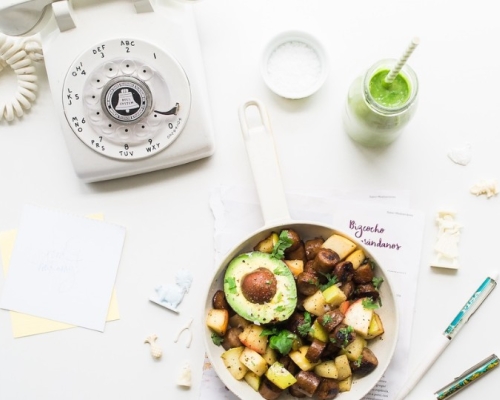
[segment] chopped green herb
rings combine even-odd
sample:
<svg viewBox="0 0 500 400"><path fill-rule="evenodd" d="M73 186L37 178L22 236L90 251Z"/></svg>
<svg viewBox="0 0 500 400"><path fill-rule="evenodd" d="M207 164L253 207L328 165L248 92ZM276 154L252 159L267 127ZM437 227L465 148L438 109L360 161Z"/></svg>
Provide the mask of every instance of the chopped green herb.
<svg viewBox="0 0 500 400"><path fill-rule="evenodd" d="M327 274L323 274L327 279L328 280L326 284L320 285L320 290L323 291L337 283L338 283L338 280L336 276L335 275Z"/></svg>
<svg viewBox="0 0 500 400"><path fill-rule="evenodd" d="M343 328L342 327L339 331L344 335L347 335L353 332L354 330L354 328L352 326L348 325L347 327Z"/></svg>
<svg viewBox="0 0 500 400"><path fill-rule="evenodd" d="M305 312L304 315L304 322L297 327L297 329L300 335L302 336L306 336L309 332L311 328L312 323L311 318L311 316L309 312Z"/></svg>
<svg viewBox="0 0 500 400"><path fill-rule="evenodd" d="M227 288L230 293L235 293L237 292L237 288L236 281L234 277L227 277L226 279L225 277L225 282L228 286Z"/></svg>
<svg viewBox="0 0 500 400"><path fill-rule="evenodd" d="M284 251L292 245L292 241L289 237L288 234L288 230L282 230L279 236L279 240L278 241L275 245L271 253L271 257L282 260L284 257Z"/></svg>
<svg viewBox="0 0 500 400"><path fill-rule="evenodd" d="M261 332L260 336L269 336L269 347L278 351L284 355L288 354L292 348L293 342L297 340L297 336L291 332L285 329L280 331L277 327L266 328Z"/></svg>
<svg viewBox="0 0 500 400"><path fill-rule="evenodd" d="M211 338L213 342L216 346L220 346L221 345L223 341L223 337L222 337L215 333L212 333Z"/></svg>
<svg viewBox="0 0 500 400"><path fill-rule="evenodd" d="M273 328L264 328L260 335L261 336L269 336L276 335L280 332L279 331L276 327L271 327Z"/></svg>
<svg viewBox="0 0 500 400"><path fill-rule="evenodd" d="M380 286L384 281L385 280L381 277L373 277L372 282L373 286L378 290L380 287Z"/></svg>
<svg viewBox="0 0 500 400"><path fill-rule="evenodd" d="M277 306L275 309L276 312L281 312L286 310L286 307L283 305L279 305L281 306Z"/></svg>
<svg viewBox="0 0 500 400"><path fill-rule="evenodd" d="M339 333L343 342L341 347L345 347L347 346L349 342L350 334L354 331L353 327L349 325L347 327L339 329Z"/></svg>
<svg viewBox="0 0 500 400"><path fill-rule="evenodd" d="M277 335L271 336L269 340L269 347L278 351L283 355L287 355L292 348L293 343L297 338L297 336L291 332L287 330L281 330Z"/></svg>
<svg viewBox="0 0 500 400"><path fill-rule="evenodd" d="M365 309L374 310L379 308L379 304L375 302L374 301L370 296L369 298L367 298L363 299L362 304Z"/></svg>
<svg viewBox="0 0 500 400"><path fill-rule="evenodd" d="M362 355L361 355L354 361L354 365L359 368L361 365L362 359Z"/></svg>
<svg viewBox="0 0 500 400"><path fill-rule="evenodd" d="M332 319L331 315L324 315L321 322L323 326L325 326L329 323L332 322L333 318Z"/></svg>

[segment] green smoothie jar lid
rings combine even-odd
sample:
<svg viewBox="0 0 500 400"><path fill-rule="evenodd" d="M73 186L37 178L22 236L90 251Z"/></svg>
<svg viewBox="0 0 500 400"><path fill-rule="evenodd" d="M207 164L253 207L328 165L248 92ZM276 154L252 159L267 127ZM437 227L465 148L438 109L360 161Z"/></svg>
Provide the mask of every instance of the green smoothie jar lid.
<svg viewBox="0 0 500 400"><path fill-rule="evenodd" d="M324 83L328 74L328 60L324 49L320 42L313 36L306 32L293 30L280 33L269 42L264 50L261 62L261 72L264 82L273 92L282 97L290 99L298 99L308 97L317 91Z"/></svg>

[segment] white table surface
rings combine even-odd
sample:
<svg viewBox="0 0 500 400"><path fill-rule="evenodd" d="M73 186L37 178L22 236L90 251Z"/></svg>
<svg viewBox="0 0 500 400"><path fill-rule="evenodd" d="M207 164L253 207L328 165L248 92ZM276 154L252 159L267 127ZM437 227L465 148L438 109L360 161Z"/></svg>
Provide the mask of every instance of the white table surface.
<svg viewBox="0 0 500 400"><path fill-rule="evenodd" d="M286 190L313 190L324 185L340 189L405 189L411 191L411 207L425 212L426 220L415 312L410 366L414 366L432 339L441 333L490 270L499 267L496 252L500 222L500 197L474 197L468 189L482 178L500 178L499 68L498 38L500 34L495 2L391 0L354 0L341 2L325 0L206 0L194 3L204 60L217 146L214 156L198 162L139 176L95 184L85 184L76 177L56 119L43 66L39 68L41 77L39 97L31 111L13 123L0 122L0 232L18 227L23 204L33 203L82 215L101 211L107 220L127 227L127 235L116 284L121 320L107 324L104 334L79 328L13 340L8 312L0 309L0 399L198 399L204 353L202 340L204 291L213 266L213 218L209 205L209 191L217 185L254 185L241 134L236 107L249 98L260 98L266 105L271 119ZM399 139L390 146L376 150L359 147L342 132L340 116L350 81L379 58L398 57L414 35L422 40L410 61L420 80L420 100L417 115ZM285 100L268 91L259 74L259 58L266 42L284 29L304 29L317 36L326 48L330 61L330 74L323 88L305 100ZM497 339L499 294L495 291L407 399L416 400L430 394L475 363L500 350ZM458 222L463 225L460 243L460 270L454 271L429 268L437 232L435 217L438 210L456 210ZM194 271L195 279L178 316L147 301L156 284L173 281L173 273L182 267ZM488 398L498 385L499 373L494 371L455 399ZM450 162L447 151L468 142L472 149L472 161L465 167ZM192 316L195 335L190 349L173 341L178 331ZM155 363L143 341L150 333L157 333L164 352L163 360ZM188 391L177 387L175 381L184 360L192 364L193 386ZM0 294L6 279L0 274ZM0 76L0 87L9 79Z"/></svg>

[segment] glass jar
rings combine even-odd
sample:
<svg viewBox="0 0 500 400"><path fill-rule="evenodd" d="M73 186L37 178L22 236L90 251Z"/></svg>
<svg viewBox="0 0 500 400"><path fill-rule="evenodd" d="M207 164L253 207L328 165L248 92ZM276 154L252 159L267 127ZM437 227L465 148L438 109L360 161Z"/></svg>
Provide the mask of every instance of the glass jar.
<svg viewBox="0 0 500 400"><path fill-rule="evenodd" d="M349 89L343 116L344 129L351 138L363 145L372 147L386 145L394 141L401 133L415 113L417 104L418 81L415 73L406 63L397 76L398 83L406 82L408 92L406 97L399 92L398 101L386 100L376 97L373 86L371 91L370 86L372 79L380 73L385 74L399 61L394 59L384 59L377 62L362 75L353 81Z"/></svg>

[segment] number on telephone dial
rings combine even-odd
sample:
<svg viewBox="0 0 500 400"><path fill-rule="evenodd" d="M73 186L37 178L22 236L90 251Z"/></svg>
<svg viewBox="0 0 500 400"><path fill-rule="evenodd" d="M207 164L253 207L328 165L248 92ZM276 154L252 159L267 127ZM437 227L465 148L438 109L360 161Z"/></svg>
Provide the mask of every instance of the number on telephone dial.
<svg viewBox="0 0 500 400"><path fill-rule="evenodd" d="M51 92L76 173L83 181L92 182L139 174L182 164L210 156L214 150L213 135L196 26L191 5L179 0L106 1L96 2L81 1L17 0L25 7L29 3L38 8L41 15L35 28L39 29Z"/></svg>

